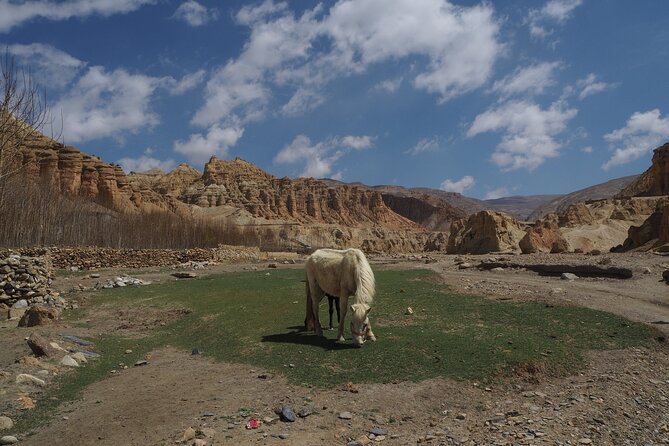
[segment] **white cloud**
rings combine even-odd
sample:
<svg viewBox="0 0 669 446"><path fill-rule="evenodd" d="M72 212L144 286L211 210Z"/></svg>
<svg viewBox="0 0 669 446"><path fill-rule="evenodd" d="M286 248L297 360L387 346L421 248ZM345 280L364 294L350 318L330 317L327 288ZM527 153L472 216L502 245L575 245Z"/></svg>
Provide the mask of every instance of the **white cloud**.
<svg viewBox="0 0 669 446"><path fill-rule="evenodd" d="M393 93L397 91L401 85L403 81L403 77L399 77L395 79L390 79L379 82L375 87L376 90L383 90L390 93Z"/></svg>
<svg viewBox="0 0 669 446"><path fill-rule="evenodd" d="M464 176L464 177L456 181L449 179L444 180L440 185L440 189L445 191L452 192L456 192L462 194L466 190L474 186L476 182L472 176Z"/></svg>
<svg viewBox="0 0 669 446"><path fill-rule="evenodd" d="M273 87L295 92L282 111L288 114L298 114L323 103L321 89L334 79L361 73L374 64L411 57L425 63L419 66L413 79L414 87L437 95L442 102L482 86L489 78L502 46L497 40L499 29L492 6L487 4L471 7L456 6L444 0L398 0L390 3L385 0L341 0L328 11L319 5L297 17L282 3L267 1L256 7L243 7L236 16L238 23L250 26L251 34L241 55L216 71L207 84L204 104L193 117L193 124L205 126L232 118L244 122L262 117L273 97Z"/></svg>
<svg viewBox="0 0 669 446"><path fill-rule="evenodd" d="M117 161L117 162L123 169L125 173L136 172L143 172L156 167L160 169L164 172L169 172L176 166L176 162L172 159L162 160L148 156L144 155L137 158L124 157Z"/></svg>
<svg viewBox="0 0 669 446"><path fill-rule="evenodd" d="M646 112L635 112L628 120L625 127L616 130L605 135L604 138L613 146L618 146L609 160L601 167L605 170L628 163L641 157L669 139L669 116L662 119L660 109L654 109Z"/></svg>
<svg viewBox="0 0 669 446"><path fill-rule="evenodd" d="M370 136L365 135L363 136L354 136L350 135L342 138L340 144L344 147L351 148L357 150L361 150L366 149L372 147L374 139Z"/></svg>
<svg viewBox="0 0 669 446"><path fill-rule="evenodd" d="M81 18L96 15L105 17L116 14L127 13L136 10L145 5L156 3L156 0L76 0L54 1L42 0L17 2L10 0L0 0L0 32L8 32L13 28L29 21L39 18L51 20L65 20L73 18Z"/></svg>
<svg viewBox="0 0 669 446"><path fill-rule="evenodd" d="M594 149L590 146L585 146L587 147L584 147L580 150L584 153L588 153L587 154L593 153Z"/></svg>
<svg viewBox="0 0 669 446"><path fill-rule="evenodd" d="M159 120L158 116L150 110L150 99L154 92L162 83L163 79L142 75L133 75L122 69L107 72L103 67L96 66L91 68L77 80L72 89L57 102L52 108L55 115L62 114L64 120L63 135L68 144L106 137L122 138L125 133L134 133L157 124Z"/></svg>
<svg viewBox="0 0 669 446"><path fill-rule="evenodd" d="M535 95L541 94L549 87L555 84L554 73L563 65L559 62L544 62L525 67L516 69L513 73L494 83L492 90L498 93L504 98L514 95L524 93Z"/></svg>
<svg viewBox="0 0 669 446"><path fill-rule="evenodd" d="M435 151L439 149L439 138L436 136L429 138L424 138L420 140L410 149L403 153L407 154L414 156L422 153L431 151Z"/></svg>
<svg viewBox="0 0 669 446"><path fill-rule="evenodd" d="M281 111L284 115L291 116L299 116L318 107L325 101L325 97L315 91L308 89L298 89L287 103L282 106Z"/></svg>
<svg viewBox="0 0 669 446"><path fill-rule="evenodd" d="M214 9L207 8L194 0L188 0L181 4L177 9L174 15L175 18L182 20L192 27L197 27L202 26L211 21L217 20L218 12Z"/></svg>
<svg viewBox="0 0 669 446"><path fill-rule="evenodd" d="M576 116L578 110L568 107L561 101L554 102L548 109L543 109L537 104L527 101L509 101L496 108L490 109L477 116L467 133L467 137L473 137L481 133L504 130L504 135L502 141L497 147L491 158L493 162L505 170L514 170L524 168L532 170L542 164L546 159L558 156L562 144L554 138L564 131L569 120Z"/></svg>
<svg viewBox="0 0 669 446"><path fill-rule="evenodd" d="M528 21L530 28L530 32L533 37L540 38L544 38L552 33L553 29L545 29L548 24L555 23L561 25L565 23L571 16L575 8L582 4L582 0L550 0L540 9L530 9L528 16Z"/></svg>
<svg viewBox="0 0 669 446"><path fill-rule="evenodd" d="M236 16L238 23L248 25L261 20L264 20L269 17L278 13L284 12L288 6L286 2L275 3L271 0L265 0L262 4L254 6L245 6L240 9Z"/></svg>
<svg viewBox="0 0 669 446"><path fill-rule="evenodd" d="M508 188L504 187L501 187L491 190L486 193L485 198L487 200L492 200L509 196L510 192Z"/></svg>
<svg viewBox="0 0 669 446"><path fill-rule="evenodd" d="M197 134L192 134L187 141L183 141L179 140L174 143L174 150L184 155L190 160L195 163L204 163L213 155L226 158L228 149L236 144L238 140L243 136L244 129L238 126L221 127L217 124L213 124L208 130L207 135Z"/></svg>
<svg viewBox="0 0 669 446"><path fill-rule="evenodd" d="M584 78L577 81L577 86L580 88L579 99L583 99L588 96L596 94L607 90L614 87L616 84L607 83L602 81L598 81L597 77L594 73L590 73Z"/></svg>
<svg viewBox="0 0 669 446"><path fill-rule="evenodd" d="M335 163L350 150L362 150L372 146L374 138L370 136L352 136L336 137L322 142L314 143L306 135L298 135L275 156L274 162L280 164L303 164L304 168L299 175L305 177L321 178L330 176L334 179L341 179L342 171L332 174Z"/></svg>
<svg viewBox="0 0 669 446"><path fill-rule="evenodd" d="M12 44L6 46L8 53L15 57L20 66L31 67L32 75L36 80L50 87L61 88L70 83L85 66L86 64L80 60L48 44L34 43L30 44Z"/></svg>
<svg viewBox="0 0 669 446"><path fill-rule="evenodd" d="M199 85L204 79L206 75L205 70L199 70L195 72L184 76L181 80L177 80L171 77L165 78L165 85L166 87L172 95L180 95L186 92L191 90Z"/></svg>

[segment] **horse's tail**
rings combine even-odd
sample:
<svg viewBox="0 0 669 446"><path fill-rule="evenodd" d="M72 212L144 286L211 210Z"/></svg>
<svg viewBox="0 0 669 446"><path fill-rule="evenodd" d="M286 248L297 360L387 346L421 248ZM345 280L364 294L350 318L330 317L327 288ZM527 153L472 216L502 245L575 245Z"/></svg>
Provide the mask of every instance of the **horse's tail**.
<svg viewBox="0 0 669 446"><path fill-rule="evenodd" d="M375 280L373 272L364 254L360 250L356 249L354 251L357 260L355 274L356 287L355 298L356 303L360 303L371 304L375 293Z"/></svg>

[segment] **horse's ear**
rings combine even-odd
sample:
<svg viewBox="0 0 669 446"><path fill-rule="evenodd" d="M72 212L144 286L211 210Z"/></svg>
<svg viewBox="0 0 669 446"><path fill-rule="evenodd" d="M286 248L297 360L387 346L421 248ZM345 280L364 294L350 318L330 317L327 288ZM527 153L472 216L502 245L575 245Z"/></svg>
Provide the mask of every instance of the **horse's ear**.
<svg viewBox="0 0 669 446"><path fill-rule="evenodd" d="M365 314L366 317L369 313L370 313L371 309L372 308L368 308Z"/></svg>
<svg viewBox="0 0 669 446"><path fill-rule="evenodd" d="M350 309L351 309L352 312L355 312L357 304L353 304L355 305L351 305Z"/></svg>

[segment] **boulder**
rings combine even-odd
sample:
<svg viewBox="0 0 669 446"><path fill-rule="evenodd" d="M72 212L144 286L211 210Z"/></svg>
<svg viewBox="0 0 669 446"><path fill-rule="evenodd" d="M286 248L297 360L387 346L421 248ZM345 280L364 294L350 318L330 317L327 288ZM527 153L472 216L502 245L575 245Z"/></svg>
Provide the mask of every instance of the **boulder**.
<svg viewBox="0 0 669 446"><path fill-rule="evenodd" d="M662 275L664 281L668 284L669 284L669 269L667 270L665 270Z"/></svg>
<svg viewBox="0 0 669 446"><path fill-rule="evenodd" d="M519 247L524 254L541 252L558 253L569 251L568 243L561 234L559 228L555 223L548 221L543 222L537 222L525 235L519 242Z"/></svg>
<svg viewBox="0 0 669 446"><path fill-rule="evenodd" d="M46 325L56 321L60 316L60 310L52 306L36 304L31 306L26 312L20 320L18 325L21 327L28 327Z"/></svg>
<svg viewBox="0 0 669 446"><path fill-rule="evenodd" d="M45 338L37 333L33 333L27 341L28 345L36 356L41 357L41 356L52 357L56 356L58 352L55 348L51 346L50 342Z"/></svg>
<svg viewBox="0 0 669 446"><path fill-rule="evenodd" d="M587 225L593 223L594 219L588 207L583 203L577 203L569 206L562 215L560 213L558 223L560 227L566 226L571 227Z"/></svg>
<svg viewBox="0 0 669 446"><path fill-rule="evenodd" d="M504 251L517 251L519 240L525 235L525 231L519 222L509 215L504 213L486 210L472 215L468 218L459 220L453 223L448 242L447 253L460 253L481 254Z"/></svg>

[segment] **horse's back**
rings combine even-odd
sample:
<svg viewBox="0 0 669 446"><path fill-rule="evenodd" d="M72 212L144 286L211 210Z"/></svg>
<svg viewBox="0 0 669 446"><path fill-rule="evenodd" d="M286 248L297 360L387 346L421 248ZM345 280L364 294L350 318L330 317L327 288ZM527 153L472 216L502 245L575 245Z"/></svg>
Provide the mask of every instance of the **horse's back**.
<svg viewBox="0 0 669 446"><path fill-rule="evenodd" d="M306 264L307 278L316 282L324 291L335 295L339 293L341 289L346 289L350 292L355 292L357 288L358 274L361 270L368 272L365 276L365 285L373 296L374 284L373 274L365 257L361 250L355 248L351 248L344 250L330 249L324 248L316 251L308 257Z"/></svg>

